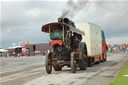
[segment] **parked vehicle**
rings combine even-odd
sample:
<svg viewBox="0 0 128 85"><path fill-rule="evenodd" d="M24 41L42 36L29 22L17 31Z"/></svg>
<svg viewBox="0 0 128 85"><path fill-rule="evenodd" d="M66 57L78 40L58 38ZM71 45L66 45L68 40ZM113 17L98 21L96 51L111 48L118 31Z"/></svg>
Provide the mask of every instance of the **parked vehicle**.
<svg viewBox="0 0 128 85"><path fill-rule="evenodd" d="M20 57L22 53L22 48L24 47L20 47L19 46L15 47L9 47L8 50L8 56L11 56Z"/></svg>

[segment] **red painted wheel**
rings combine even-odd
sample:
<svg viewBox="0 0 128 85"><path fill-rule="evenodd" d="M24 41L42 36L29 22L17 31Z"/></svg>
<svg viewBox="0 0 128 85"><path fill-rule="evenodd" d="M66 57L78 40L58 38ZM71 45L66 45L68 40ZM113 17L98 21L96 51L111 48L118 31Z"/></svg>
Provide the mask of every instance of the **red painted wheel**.
<svg viewBox="0 0 128 85"><path fill-rule="evenodd" d="M108 54L104 53L104 60L106 63L107 59L107 55Z"/></svg>
<svg viewBox="0 0 128 85"><path fill-rule="evenodd" d="M76 58L75 60L74 52L72 52L71 55L71 59L70 64L71 62L71 67L72 73L76 73L77 67Z"/></svg>
<svg viewBox="0 0 128 85"><path fill-rule="evenodd" d="M63 68L58 65L54 65L53 67L55 71L61 71L62 69Z"/></svg>
<svg viewBox="0 0 128 85"><path fill-rule="evenodd" d="M45 64L46 72L49 74L51 74L52 70L52 57L50 52L49 55L48 53L45 59Z"/></svg>

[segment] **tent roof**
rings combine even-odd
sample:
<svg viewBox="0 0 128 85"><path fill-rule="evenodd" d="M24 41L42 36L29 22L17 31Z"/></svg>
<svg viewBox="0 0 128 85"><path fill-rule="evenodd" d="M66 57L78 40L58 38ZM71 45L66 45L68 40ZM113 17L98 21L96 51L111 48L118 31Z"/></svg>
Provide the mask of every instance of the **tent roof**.
<svg viewBox="0 0 128 85"><path fill-rule="evenodd" d="M9 50L1 49L0 48L0 52L7 52Z"/></svg>

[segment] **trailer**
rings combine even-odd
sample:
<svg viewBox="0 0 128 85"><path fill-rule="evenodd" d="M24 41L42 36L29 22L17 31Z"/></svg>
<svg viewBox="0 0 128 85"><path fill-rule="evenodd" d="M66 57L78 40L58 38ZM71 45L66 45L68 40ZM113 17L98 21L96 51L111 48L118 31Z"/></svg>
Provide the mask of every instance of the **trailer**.
<svg viewBox="0 0 128 85"><path fill-rule="evenodd" d="M78 29L84 32L86 34L81 37L83 37L82 42L85 42L87 46L87 52L88 62L88 66L90 67L93 65L91 64L98 63L105 61L106 61L106 43L104 33L100 26L90 23L83 22L81 23L75 23L77 29Z"/></svg>

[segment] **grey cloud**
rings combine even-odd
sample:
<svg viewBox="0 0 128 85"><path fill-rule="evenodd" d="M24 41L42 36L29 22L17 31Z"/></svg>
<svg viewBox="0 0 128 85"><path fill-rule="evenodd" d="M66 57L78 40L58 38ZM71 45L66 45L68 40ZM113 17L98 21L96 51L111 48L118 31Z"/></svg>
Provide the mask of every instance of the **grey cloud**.
<svg viewBox="0 0 128 85"><path fill-rule="evenodd" d="M47 42L47 40L44 34L44 33L41 32L41 26L50 22L55 22L58 17L60 17L63 11L63 9L66 9L66 2L56 1L17 1L19 2L13 1L4 1L2 2L1 11L2 19L1 23L2 27L1 31L2 35L2 47L6 48L14 42L18 43L19 40L29 40L31 44L32 43L38 43ZM128 36L127 34L128 32L127 27L128 29L127 21L128 23L128 14L127 16L128 10L128 5L127 7L128 1L124 2L123 1L117 2L118 1L113 2L111 1L107 2L105 1L99 2L95 2L91 1L93 2L89 2L84 9L82 9L75 11L70 11L75 15L72 19L76 22L90 22L98 25L102 27L105 32L106 36L107 39L111 41L113 38L116 39L120 36ZM70 8L70 6L67 7ZM34 12L35 14L35 15L33 14Z"/></svg>
<svg viewBox="0 0 128 85"><path fill-rule="evenodd" d="M18 45L18 41L21 40L29 40L31 44L32 43L37 43L48 42L45 35L41 32L41 28L42 26L50 21L56 21L56 20L60 14L60 11L57 11L63 9L60 7L64 4L63 3L54 1L55 2L45 1L28 1L30 2L22 1L3 1L2 4L2 10L1 15L2 13L1 25L3 26L1 26L2 44L1 46L4 48L6 48L11 45L13 44L11 43L16 43L16 45ZM34 13L37 14L38 11L39 13L39 15L31 15ZM57 4L59 5L54 5Z"/></svg>
<svg viewBox="0 0 128 85"><path fill-rule="evenodd" d="M107 38L108 38L120 35L126 35L128 32L128 24L127 26L128 18L128 14L127 16L128 9L128 5L127 7L128 1L123 1L125 2L121 1L120 2L112 1L108 1L110 2L105 1L101 3L103 4L99 6L97 6L98 3L101 4L100 2L95 2L97 3L94 2L90 3L89 8L89 10L80 12L81 13L77 14L78 15L74 17L74 20L79 22L83 21L82 22L84 21L94 23L102 27L102 28L105 32Z"/></svg>
<svg viewBox="0 0 128 85"><path fill-rule="evenodd" d="M53 21L55 17L56 19L56 14L58 11L59 10L60 10L60 4L59 4L60 2L58 3L59 5L59 6L55 5L53 5L57 3L54 1L54 2L47 1L49 2L45 1L31 1L25 2L21 1L23 2L17 1L19 2L13 1L8 2L4 1L6 2L2 2L2 28L6 27L7 26L14 26L19 25L17 26L21 26L25 25L24 26L32 24L30 23L34 23L38 24L35 22L42 23L45 21L46 22L47 20L47 22L53 19ZM24 14L30 11L33 10L33 14L35 12L36 15L36 13L35 9L39 10L40 11L40 15L36 17L34 17L30 16L33 15L31 14L28 16ZM50 16L50 18L47 17ZM62 3L61 4L62 6Z"/></svg>

